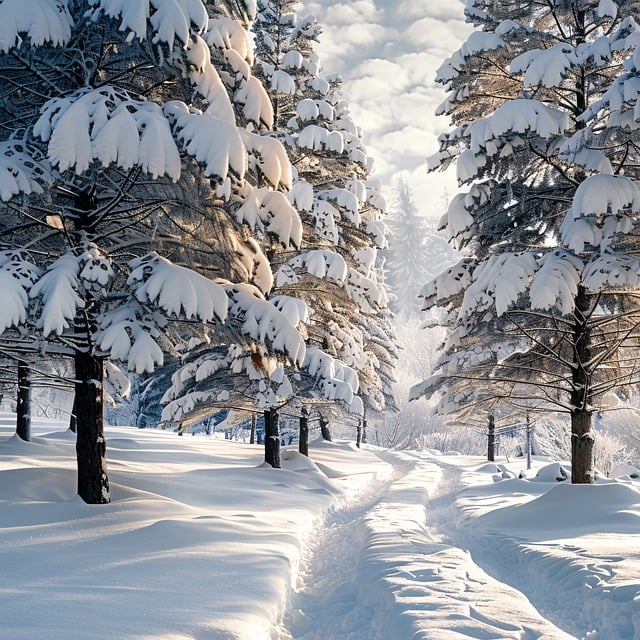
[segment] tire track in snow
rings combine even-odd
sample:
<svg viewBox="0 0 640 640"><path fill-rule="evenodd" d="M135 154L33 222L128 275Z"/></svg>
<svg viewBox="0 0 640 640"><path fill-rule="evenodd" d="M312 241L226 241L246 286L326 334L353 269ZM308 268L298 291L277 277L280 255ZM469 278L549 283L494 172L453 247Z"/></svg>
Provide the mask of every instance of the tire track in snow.
<svg viewBox="0 0 640 640"><path fill-rule="evenodd" d="M568 640L572 638L542 617L521 592L493 578L476 565L466 549L448 535L455 532L449 522L455 515L454 500L458 485L457 469L400 453L378 452L380 458L395 465L392 479L372 483L366 491L341 509L329 515L301 564L299 586L292 596L281 632L280 640L383 640L458 639ZM442 466L446 477L439 482Z"/></svg>
<svg viewBox="0 0 640 640"><path fill-rule="evenodd" d="M611 565L621 560L614 554L592 555L579 546L555 537L548 540L529 540L497 531L480 532L474 527L470 528L473 535L465 528L464 520L456 522L456 509L453 502L457 490L452 493L450 515L441 512L436 519L438 527L451 544L468 549L475 564L496 580L523 594L541 614L554 625L579 638L591 637L606 640L628 640L638 637L638 605L634 599L638 587L632 582L628 591L623 588L617 590L609 584L614 572ZM442 462L445 473L460 487L461 468Z"/></svg>
<svg viewBox="0 0 640 640"><path fill-rule="evenodd" d="M443 469L443 479L438 489L428 504L427 519L427 526L436 533L442 541L469 554L473 566L477 568L491 580L520 595L532 605L540 617L556 627L563 637L573 637L568 634L577 632L565 617L557 614L557 609L549 606L549 594L535 592L527 581L515 579L514 568L518 563L516 559L505 556L506 547L503 540L495 540L503 543L493 548L493 555L487 551L492 536L478 535L478 531L472 529L473 535L458 520L455 500L461 485L462 470L456 466L443 461L439 464ZM518 547L515 556L523 550Z"/></svg>

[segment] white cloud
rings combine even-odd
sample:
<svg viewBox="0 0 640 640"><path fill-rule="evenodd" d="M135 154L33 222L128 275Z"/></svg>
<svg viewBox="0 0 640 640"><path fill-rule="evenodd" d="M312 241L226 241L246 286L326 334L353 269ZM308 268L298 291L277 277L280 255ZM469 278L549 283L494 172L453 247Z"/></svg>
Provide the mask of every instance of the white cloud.
<svg viewBox="0 0 640 640"><path fill-rule="evenodd" d="M419 19L427 15L443 20L460 20L462 14L464 2L461 0L458 2L443 2L436 0L404 0L396 7L397 14L408 19Z"/></svg>
<svg viewBox="0 0 640 640"><path fill-rule="evenodd" d="M376 3L372 0L353 0L347 3L329 4L325 10L325 19L328 24L338 24L361 23L362 21L370 23L381 23L382 11L376 7ZM327 4L326 2L321 4Z"/></svg>

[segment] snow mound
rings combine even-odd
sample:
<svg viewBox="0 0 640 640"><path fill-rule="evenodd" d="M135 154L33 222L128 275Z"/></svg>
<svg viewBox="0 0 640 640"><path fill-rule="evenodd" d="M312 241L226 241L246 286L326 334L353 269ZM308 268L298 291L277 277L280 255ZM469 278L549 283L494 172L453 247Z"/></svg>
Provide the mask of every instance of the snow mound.
<svg viewBox="0 0 640 640"><path fill-rule="evenodd" d="M313 471L318 473L322 473L316 464L308 457L292 449L283 449L281 452L281 460L285 469L300 472Z"/></svg>
<svg viewBox="0 0 640 640"><path fill-rule="evenodd" d="M633 466L626 463L620 463L611 470L610 476L612 478L620 478L627 477L632 479L636 479L640 478L640 470L636 467Z"/></svg>
<svg viewBox="0 0 640 640"><path fill-rule="evenodd" d="M636 533L640 528L640 492L631 486L619 483L596 485L572 485L563 483L554 487L542 495L524 504L495 510L478 518L478 525L487 531L497 531L521 536L524 530L533 538L544 535L562 538L574 535L586 535L590 533Z"/></svg>
<svg viewBox="0 0 640 640"><path fill-rule="evenodd" d="M497 464L493 462L489 462L482 465L475 470L476 472L493 474L496 473L501 473L508 470L505 466L501 464Z"/></svg>
<svg viewBox="0 0 640 640"><path fill-rule="evenodd" d="M571 469L557 462L545 466L540 469L532 480L540 482L562 482L571 477Z"/></svg>
<svg viewBox="0 0 640 640"><path fill-rule="evenodd" d="M32 468L19 468L3 470L2 477L3 482L0 486L0 501L13 502L54 503L55 507L60 507L62 503L80 501L77 497L77 482L76 475L72 469L48 469L47 482L42 482L42 473L37 467ZM66 517L60 514L60 520Z"/></svg>

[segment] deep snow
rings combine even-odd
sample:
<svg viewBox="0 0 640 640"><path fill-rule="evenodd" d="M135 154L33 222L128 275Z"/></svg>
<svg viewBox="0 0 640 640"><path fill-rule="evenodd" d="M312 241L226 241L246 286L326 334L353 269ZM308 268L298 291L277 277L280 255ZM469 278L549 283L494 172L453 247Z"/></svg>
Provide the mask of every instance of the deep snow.
<svg viewBox="0 0 640 640"><path fill-rule="evenodd" d="M293 450L284 451L282 471L263 466L261 447L202 436L182 436L160 431L107 428L112 505L86 506L75 494L74 435L57 423L34 425L35 441L25 444L13 434L12 416L3 414L0 433L0 638L205 640L216 639L428 640L570 638L622 640L640 637L640 484L628 476L591 487L575 487L557 481L559 466L538 458L522 479L523 460L496 465L479 459L426 451L396 452L369 447L359 450L351 443L312 442L310 461Z"/></svg>

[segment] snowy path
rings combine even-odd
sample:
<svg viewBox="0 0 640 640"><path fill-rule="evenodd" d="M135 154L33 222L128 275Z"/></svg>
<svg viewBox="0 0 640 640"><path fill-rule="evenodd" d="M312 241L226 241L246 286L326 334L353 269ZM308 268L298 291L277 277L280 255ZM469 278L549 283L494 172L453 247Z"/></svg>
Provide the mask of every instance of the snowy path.
<svg viewBox="0 0 640 640"><path fill-rule="evenodd" d="M450 525L454 515L453 503L460 475L459 469L410 455L379 452L380 457L394 465L394 476L386 481L378 481L340 511L333 513L318 532L309 554L302 562L299 587L292 596L284 623L283 639L304 640L439 640L462 639L568 640L572 638L543 617L519 591L493 578L475 564L469 552L455 545L456 536Z"/></svg>
<svg viewBox="0 0 640 640"><path fill-rule="evenodd" d="M307 555L303 560L297 588L292 596L282 632L282 639L309 640L328 640L332 638L355 640L369 640L373 638L371 621L375 614L375 606L364 605L358 600L356 589L362 547L364 543L361 536L363 518L380 499L380 495L391 483L391 479L374 481L365 491L355 496L347 505L331 514L324 523L323 527L310 542Z"/></svg>

